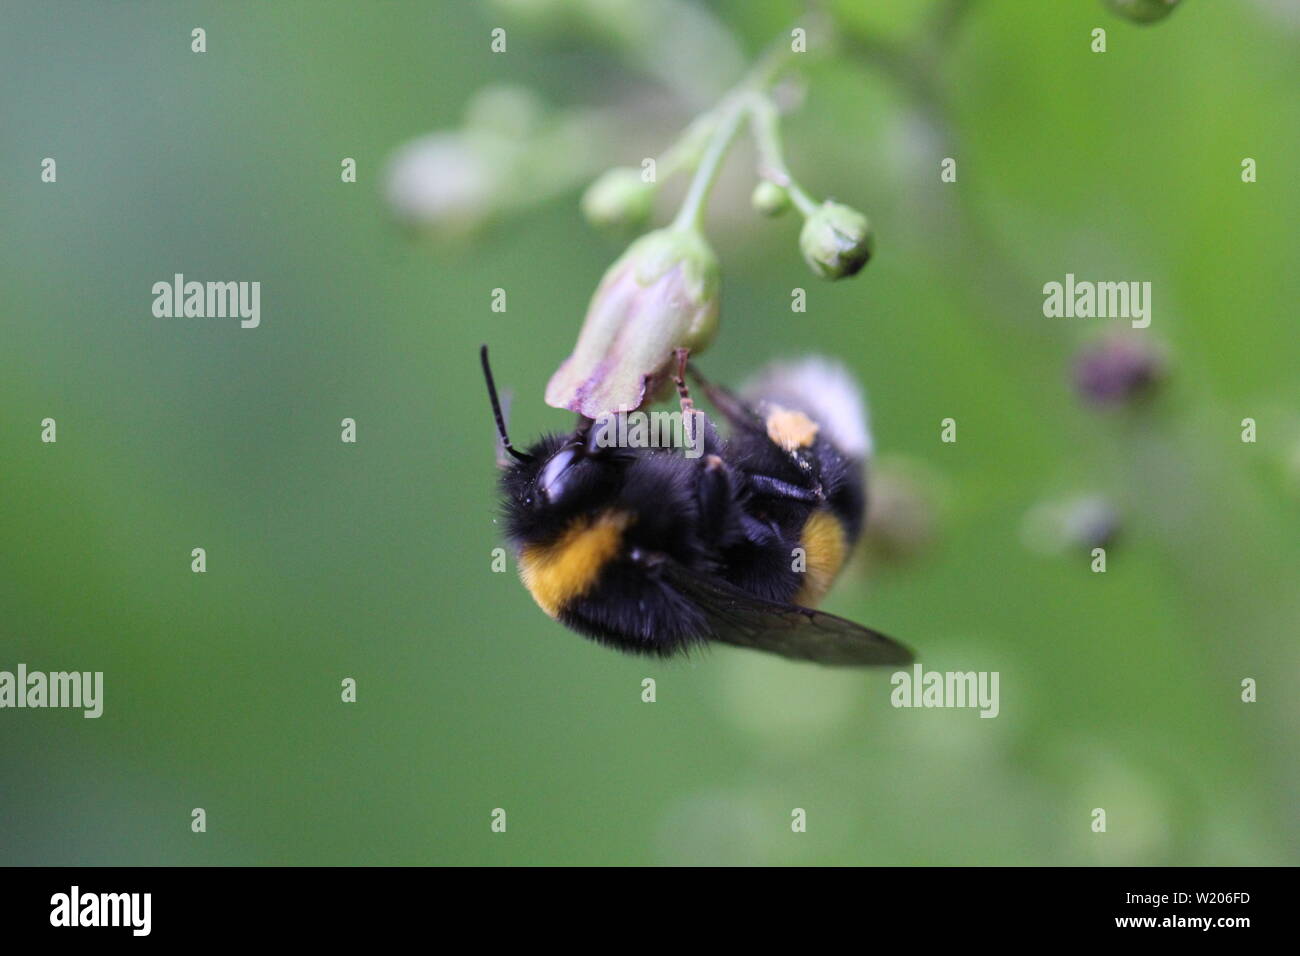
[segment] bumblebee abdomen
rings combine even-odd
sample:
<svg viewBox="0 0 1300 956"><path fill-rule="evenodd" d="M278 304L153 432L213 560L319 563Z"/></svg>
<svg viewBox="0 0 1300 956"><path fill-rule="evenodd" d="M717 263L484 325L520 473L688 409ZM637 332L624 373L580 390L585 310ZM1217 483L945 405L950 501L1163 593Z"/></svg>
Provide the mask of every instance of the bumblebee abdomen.
<svg viewBox="0 0 1300 956"><path fill-rule="evenodd" d="M606 565L617 557L622 550L624 533L634 518L626 511L609 510L594 516L583 515L576 518L555 541L544 544L528 544L522 548L519 557L521 579L539 607L552 618L558 618L571 603L590 593L596 586Z"/></svg>
<svg viewBox="0 0 1300 956"><path fill-rule="evenodd" d="M801 533L799 546L803 552L803 582L794 597L794 603L809 607L816 606L826 594L845 563L851 544L851 538L843 521L830 509L817 509L810 514Z"/></svg>
<svg viewBox="0 0 1300 956"><path fill-rule="evenodd" d="M638 562L621 558L605 565L595 588L570 602L559 613L558 620L566 626L615 649L637 654L668 657L704 641L708 632L706 619L696 604Z"/></svg>
<svg viewBox="0 0 1300 956"><path fill-rule="evenodd" d="M702 639L706 630L702 616L693 604L628 556L638 550L634 537L644 530L640 512L609 508L594 515L577 515L560 535L547 543L526 543L519 552L520 578L539 607L553 619L608 646L633 653L669 656Z"/></svg>

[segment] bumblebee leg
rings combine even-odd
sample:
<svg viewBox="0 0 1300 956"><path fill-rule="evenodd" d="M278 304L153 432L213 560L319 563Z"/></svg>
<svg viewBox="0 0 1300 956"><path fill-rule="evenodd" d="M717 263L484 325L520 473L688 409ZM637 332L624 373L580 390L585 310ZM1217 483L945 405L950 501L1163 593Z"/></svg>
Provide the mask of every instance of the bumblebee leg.
<svg viewBox="0 0 1300 956"><path fill-rule="evenodd" d="M695 408L685 377L689 350L685 348L676 348L675 353L677 364L673 379L678 393L683 427L688 433L686 437L688 452L687 457L698 457L702 453L715 458L721 443L714 427L703 412Z"/></svg>
<svg viewBox="0 0 1300 956"><path fill-rule="evenodd" d="M778 498L802 502L817 503L824 499L824 495L820 489L810 489L800 487L770 476L759 474L749 474L748 479L749 486L758 493Z"/></svg>
<svg viewBox="0 0 1300 956"><path fill-rule="evenodd" d="M694 365L689 365L689 371L710 401L733 427L762 431L765 427L757 415L740 399L733 393L724 387L716 385L705 379Z"/></svg>
<svg viewBox="0 0 1300 956"><path fill-rule="evenodd" d="M734 520L736 498L732 479L726 464L719 456L711 454L706 457L697 486L697 495L702 536L708 541L716 543L727 539Z"/></svg>
<svg viewBox="0 0 1300 956"><path fill-rule="evenodd" d="M674 374L673 379L678 393L681 411L684 418L694 412L694 407L685 378L689 348L676 348L674 352L677 362L676 370Z"/></svg>
<svg viewBox="0 0 1300 956"><path fill-rule="evenodd" d="M574 437L575 442L585 442L595 422L594 420L578 413L575 424Z"/></svg>

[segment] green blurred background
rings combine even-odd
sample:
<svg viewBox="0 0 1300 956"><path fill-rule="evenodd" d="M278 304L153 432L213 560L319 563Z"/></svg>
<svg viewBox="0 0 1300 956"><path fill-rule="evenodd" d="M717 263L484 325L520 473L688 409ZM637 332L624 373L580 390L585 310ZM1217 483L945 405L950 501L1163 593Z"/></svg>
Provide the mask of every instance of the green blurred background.
<svg viewBox="0 0 1300 956"><path fill-rule="evenodd" d="M502 81L532 89L553 111L585 110L587 143L560 157L575 179L658 152L690 117L691 75L539 2L5 2L0 13L0 288L4 289L0 346L0 669L105 671L104 717L57 710L0 711L0 862L11 864L835 863L928 864L1293 864L1300 860L1296 634L1300 528L1300 381L1294 320L1300 27L1294 6L1268 0L1187 0L1165 23L1138 28L1088 0L975 2L948 35L930 41L936 1L832 5L849 52L806 64L802 106L785 120L788 160L809 188L865 209L878 230L877 257L856 280L825 284L799 261L793 218L759 223L746 207L752 156L738 147L713 204L707 230L724 266L722 331L701 364L716 379L735 382L767 358L815 350L842 357L868 386L881 464L917 474L935 536L912 560L857 562L827 605L906 639L928 669L1000 671L1001 716L890 708L888 673L826 671L727 648L671 664L618 657L548 622L511 573L491 573L496 527L491 424L474 350L491 342L498 379L513 389L516 440L572 422L540 401L545 381L573 344L590 291L621 245L583 224L574 183L452 241L396 225L385 197L385 164L406 141L458 126L476 90ZM1102 413L1081 406L1069 383L1075 349L1115 323L1042 317L1042 286L1065 276L1154 282L1153 334L1169 350L1170 380L1150 408ZM1091 573L1086 548L1047 557L1025 546L1025 513L1075 492L1104 495L1123 517L1106 574ZM151 317L152 284L178 271L195 280L260 280L263 323ZM674 13L730 32L747 58L790 27L797 4L733 0ZM680 54L699 33L668 18L647 28ZM958 183L938 182L942 157L958 158ZM488 52L494 26L508 29L508 53ZM939 442L940 419L958 420L958 443ZM921 51L923 70L899 65L895 50ZM58 444L39 442L44 417L58 420ZM341 158L357 159L358 183L340 182ZM1239 701L1244 677L1259 680L1259 702ZM358 444L339 441L342 418L358 421ZM358 703L340 703L342 678L357 679ZM191 28L206 28L208 53L190 52ZM1242 418L1258 420L1258 443L1240 442ZM808 312L791 314L793 287L808 289ZM190 572L193 547L207 548L207 574ZM1107 809L1108 833L1090 832L1092 808ZM1096 26L1108 29L1108 53L1088 49ZM191 808L207 810L207 833L190 832ZM792 808L808 811L808 833L791 833ZM657 703L640 702L642 678L657 679ZM57 184L39 181L45 156L57 159ZM508 833L489 831L495 807L508 810ZM1259 161L1257 184L1239 178L1245 156ZM508 290L508 312L489 309L496 287Z"/></svg>

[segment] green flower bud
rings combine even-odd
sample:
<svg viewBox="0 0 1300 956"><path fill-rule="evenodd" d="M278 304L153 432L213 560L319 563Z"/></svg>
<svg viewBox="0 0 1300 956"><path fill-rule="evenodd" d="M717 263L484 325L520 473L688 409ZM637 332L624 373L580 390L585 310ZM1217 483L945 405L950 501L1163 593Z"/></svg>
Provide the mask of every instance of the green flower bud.
<svg viewBox="0 0 1300 956"><path fill-rule="evenodd" d="M548 383L545 396L547 403L595 419L612 412L636 409L666 374L676 348L685 347L696 353L707 345L715 331L719 304L719 271L717 259L703 236L693 229L668 228L651 232L636 241L606 272L591 301L576 346Z"/></svg>
<svg viewBox="0 0 1300 956"><path fill-rule="evenodd" d="M584 193L581 200L582 211L589 223L600 228L618 228L635 229L645 224L650 218L657 187L657 183L643 181L641 170L631 167L617 167L607 171L595 180Z"/></svg>
<svg viewBox="0 0 1300 956"><path fill-rule="evenodd" d="M807 264L820 277L835 279L855 275L869 260L875 243L867 218L852 208L828 200L807 217L800 236L800 247Z"/></svg>
<svg viewBox="0 0 1300 956"><path fill-rule="evenodd" d="M787 190L773 182L765 180L758 183L752 194L751 201L754 209L762 215L770 217L778 216L785 212L791 205L791 200Z"/></svg>
<svg viewBox="0 0 1300 956"><path fill-rule="evenodd" d="M1143 24L1157 21L1167 16L1178 5L1179 0L1105 0L1106 4L1113 12L1134 22Z"/></svg>

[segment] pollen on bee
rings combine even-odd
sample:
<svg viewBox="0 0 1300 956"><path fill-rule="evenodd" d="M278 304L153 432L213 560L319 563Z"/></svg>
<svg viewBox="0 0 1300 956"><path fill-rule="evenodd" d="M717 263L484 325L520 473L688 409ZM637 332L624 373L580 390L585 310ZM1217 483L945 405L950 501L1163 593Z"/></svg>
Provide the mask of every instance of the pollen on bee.
<svg viewBox="0 0 1300 956"><path fill-rule="evenodd" d="M765 421L768 437L776 444L789 452L812 446L820 426L803 412L772 404L769 408Z"/></svg>

